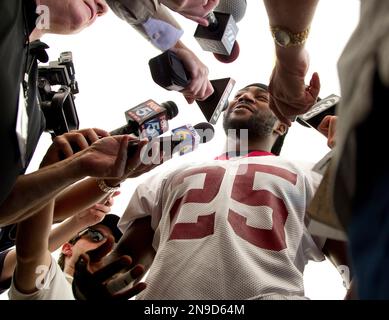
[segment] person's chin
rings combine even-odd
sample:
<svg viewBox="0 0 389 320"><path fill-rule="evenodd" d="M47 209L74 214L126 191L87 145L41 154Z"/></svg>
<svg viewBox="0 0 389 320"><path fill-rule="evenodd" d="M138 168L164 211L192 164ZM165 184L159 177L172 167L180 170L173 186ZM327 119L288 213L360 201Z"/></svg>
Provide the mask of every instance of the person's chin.
<svg viewBox="0 0 389 320"><path fill-rule="evenodd" d="M247 110L242 109L244 110L241 111L241 110L234 111L234 112L230 114L229 118L231 122L238 122L247 123L247 122L250 118L252 114L252 113Z"/></svg>

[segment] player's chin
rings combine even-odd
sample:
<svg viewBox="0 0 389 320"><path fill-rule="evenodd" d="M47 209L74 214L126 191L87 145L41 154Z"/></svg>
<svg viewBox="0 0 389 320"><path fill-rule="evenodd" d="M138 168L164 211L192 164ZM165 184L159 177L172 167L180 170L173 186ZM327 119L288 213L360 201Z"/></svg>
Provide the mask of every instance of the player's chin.
<svg viewBox="0 0 389 320"><path fill-rule="evenodd" d="M228 115L228 121L232 123L243 123L241 124L247 123L252 116L252 114L250 111L246 110L243 109L243 111L241 110L234 111ZM241 127L240 125L237 127Z"/></svg>

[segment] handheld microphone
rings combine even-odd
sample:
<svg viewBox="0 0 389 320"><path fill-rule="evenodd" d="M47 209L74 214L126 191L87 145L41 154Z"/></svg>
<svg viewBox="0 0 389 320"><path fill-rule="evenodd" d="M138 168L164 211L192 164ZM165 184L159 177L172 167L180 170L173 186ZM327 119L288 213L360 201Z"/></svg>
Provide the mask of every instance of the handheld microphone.
<svg viewBox="0 0 389 320"><path fill-rule="evenodd" d="M302 125L315 128L316 130L325 116L330 115L334 115L336 111L336 108L340 100L340 97L334 94L320 100L314 105L313 105L311 109L303 115L297 116L296 120Z"/></svg>
<svg viewBox="0 0 389 320"><path fill-rule="evenodd" d="M173 51L168 50L149 61L149 65L152 77L155 83L168 90L182 91L189 84L191 79L182 62ZM215 125L221 113L228 104L228 99L235 84L235 80L231 78L223 78L223 79L210 80L214 90L213 94L204 101L196 101L205 117L207 121Z"/></svg>
<svg viewBox="0 0 389 320"><path fill-rule="evenodd" d="M243 18L245 14L247 6L247 1L245 0L220 0L218 5L215 7L214 11L224 13L231 14L233 17L236 23L240 22Z"/></svg>
<svg viewBox="0 0 389 320"><path fill-rule="evenodd" d="M147 157L149 160L153 158L153 151L152 146L155 142L159 142L159 151L161 155L163 151L164 153L163 161L171 159L174 153L178 153L181 155L194 151L200 143L206 143L213 139L214 135L214 129L212 125L206 122L202 122L193 127L190 125L185 125L172 130L172 135L168 136L153 138L146 146L145 152L143 152L143 157ZM129 158L135 154L138 148L139 140L131 140L129 142L127 154Z"/></svg>
<svg viewBox="0 0 389 320"><path fill-rule="evenodd" d="M198 25L195 32L194 36L204 51L208 51L213 52L216 58L221 62L228 63L235 61L239 54L239 46L236 41L236 37L238 32L238 28L236 22L241 20L244 15L247 5L246 0L226 0L220 1L219 5L215 8L215 11L211 11L206 17L209 23L208 27Z"/></svg>
<svg viewBox="0 0 389 320"><path fill-rule="evenodd" d="M175 117L178 113L178 107L174 102L170 101L165 102L160 105L150 99L126 111L125 114L127 124L110 132L111 135L134 134L142 138L146 138L150 139L160 135L168 130L168 121Z"/></svg>
<svg viewBox="0 0 389 320"><path fill-rule="evenodd" d="M198 124L193 127L188 124L177 128L172 130L172 135L170 136L157 138L160 142L160 152L165 151L164 160L165 161L172 158L173 154L178 153L181 155L183 155L193 151L197 148L200 143L204 143L208 142L213 138L214 134L214 129L212 125L206 122L203 122Z"/></svg>

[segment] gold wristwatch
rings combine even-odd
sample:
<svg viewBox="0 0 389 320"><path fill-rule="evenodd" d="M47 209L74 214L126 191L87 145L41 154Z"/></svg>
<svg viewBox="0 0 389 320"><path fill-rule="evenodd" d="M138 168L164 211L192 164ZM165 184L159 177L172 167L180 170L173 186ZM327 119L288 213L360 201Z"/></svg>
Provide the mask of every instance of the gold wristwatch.
<svg viewBox="0 0 389 320"><path fill-rule="evenodd" d="M303 45L306 41L308 37L310 28L307 28L306 30L296 33L294 33L285 28L284 28L277 26L270 26L270 29L274 40L276 44L282 47L286 48L294 46L299 46Z"/></svg>
<svg viewBox="0 0 389 320"><path fill-rule="evenodd" d="M118 190L119 190L120 186L120 184L117 186L111 186L107 185L106 181L103 179L96 179L96 182L101 191L105 192L106 193L113 193Z"/></svg>

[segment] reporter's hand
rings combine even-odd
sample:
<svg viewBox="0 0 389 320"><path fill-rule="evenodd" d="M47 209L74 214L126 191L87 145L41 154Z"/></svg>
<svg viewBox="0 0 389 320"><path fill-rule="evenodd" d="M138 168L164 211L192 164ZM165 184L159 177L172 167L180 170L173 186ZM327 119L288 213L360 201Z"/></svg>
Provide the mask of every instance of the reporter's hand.
<svg viewBox="0 0 389 320"><path fill-rule="evenodd" d="M79 151L83 150L96 141L101 137L105 137L109 135L107 131L97 128L91 129L74 130L59 136L55 137L51 145L45 155L40 165L41 168L51 164L55 163L71 156Z"/></svg>
<svg viewBox="0 0 389 320"><path fill-rule="evenodd" d="M164 154L160 150L160 145L159 141L151 142L146 141L148 140L141 140L137 147L136 151L129 157L125 171L123 176L119 178L115 179L104 179L106 183L110 186L118 186L120 183L129 178L135 178L153 169L159 165L163 163L163 158Z"/></svg>
<svg viewBox="0 0 389 320"><path fill-rule="evenodd" d="M291 124L291 119L297 115L302 114L308 111L316 101L320 90L320 80L318 74L314 73L310 81L310 85L306 86L304 81L309 65L308 53L304 50L300 54L298 60L289 64L288 61L277 61L272 73L269 85L269 91L270 95L269 108L273 111L280 121L285 123L290 126Z"/></svg>
<svg viewBox="0 0 389 320"><path fill-rule="evenodd" d="M103 178L118 178L123 176L128 165L127 153L128 141L132 138L127 135L118 135L116 136L110 136L102 138L95 142L88 148L78 153L72 161L74 161L79 175Z"/></svg>
<svg viewBox="0 0 389 320"><path fill-rule="evenodd" d="M214 91L213 87L208 79L208 70L207 66L202 63L195 54L181 43L177 43L175 47L170 50L175 52L178 57L182 62L185 68L189 73L191 80L190 84L183 90L181 92L184 96L189 104L193 103L196 100L204 100L210 96Z"/></svg>
<svg viewBox="0 0 389 320"><path fill-rule="evenodd" d="M204 17L211 11L219 4L219 0L160 0L160 2L172 10L179 13L188 19L192 20L204 26L208 26L208 21Z"/></svg>
<svg viewBox="0 0 389 320"><path fill-rule="evenodd" d="M106 199L104 203L98 203L94 205L86 210L80 212L71 217L73 223L77 225L80 230L82 230L88 227L96 224L100 222L104 219L105 215L109 213L114 203L114 197L120 194L120 191L116 191L110 196Z"/></svg>
<svg viewBox="0 0 389 320"><path fill-rule="evenodd" d="M328 147L332 149L335 145L335 134L336 130L337 116L326 115L323 119L317 128L320 133L327 137L327 143Z"/></svg>
<svg viewBox="0 0 389 320"><path fill-rule="evenodd" d="M115 300L127 300L140 292L146 288L146 284L141 282L135 283L143 277L144 269L142 265L133 266L130 256L123 256L116 260L105 265L103 259L107 253L111 251L114 243L113 237L109 237L102 246L85 254L81 255L75 266L75 270L73 284L73 292L76 299L83 300L100 300L104 299ZM130 273L131 279L127 279L125 283L123 283L124 287L114 291L115 286L112 285L115 280L122 275L123 270Z"/></svg>

